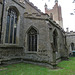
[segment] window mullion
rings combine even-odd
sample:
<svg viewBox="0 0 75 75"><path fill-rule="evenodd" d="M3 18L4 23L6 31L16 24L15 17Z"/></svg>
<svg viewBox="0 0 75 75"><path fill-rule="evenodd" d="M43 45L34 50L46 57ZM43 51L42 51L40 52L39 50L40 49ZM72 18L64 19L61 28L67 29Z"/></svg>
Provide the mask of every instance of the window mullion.
<svg viewBox="0 0 75 75"><path fill-rule="evenodd" d="M7 19L6 32L5 39L5 43L10 43L15 44L16 42L16 34L17 28L16 30L17 26L17 19L18 21L17 17L18 18L17 14L14 9L10 9L8 10Z"/></svg>
<svg viewBox="0 0 75 75"><path fill-rule="evenodd" d="M34 39L33 44L34 50L35 52L35 36L34 34Z"/></svg>
<svg viewBox="0 0 75 75"><path fill-rule="evenodd" d="M37 35L35 35L35 51L37 51Z"/></svg>
<svg viewBox="0 0 75 75"><path fill-rule="evenodd" d="M11 25L11 20L12 16L10 12L10 18L9 29L8 41L9 44L10 42L10 37Z"/></svg>
<svg viewBox="0 0 75 75"><path fill-rule="evenodd" d="M28 45L29 49L28 47L29 51L37 51L37 31L32 28L28 33L28 38L29 36L28 40L29 38L28 43Z"/></svg>
<svg viewBox="0 0 75 75"><path fill-rule="evenodd" d="M5 42L8 43L9 31L9 30L10 18L9 12L8 11L7 20L6 31Z"/></svg>
<svg viewBox="0 0 75 75"><path fill-rule="evenodd" d="M31 42L30 40L31 45L30 43L31 49L30 47L31 51L30 49L31 52L33 50L32 45L32 34L31 37Z"/></svg>
<svg viewBox="0 0 75 75"><path fill-rule="evenodd" d="M13 30L13 36L12 41L14 44L14 30L15 20L15 16L14 14L14 19Z"/></svg>

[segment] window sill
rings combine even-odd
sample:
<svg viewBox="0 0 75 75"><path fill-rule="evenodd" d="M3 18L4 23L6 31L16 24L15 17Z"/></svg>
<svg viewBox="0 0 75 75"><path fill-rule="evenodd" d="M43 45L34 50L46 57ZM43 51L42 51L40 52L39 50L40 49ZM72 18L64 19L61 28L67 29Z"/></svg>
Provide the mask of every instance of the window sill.
<svg viewBox="0 0 75 75"><path fill-rule="evenodd" d="M21 47L19 48L23 47L18 45L19 44L0 44L0 47L10 47L8 48L15 47L13 48L17 47Z"/></svg>
<svg viewBox="0 0 75 75"><path fill-rule="evenodd" d="M37 51L26 51L27 54L37 54Z"/></svg>

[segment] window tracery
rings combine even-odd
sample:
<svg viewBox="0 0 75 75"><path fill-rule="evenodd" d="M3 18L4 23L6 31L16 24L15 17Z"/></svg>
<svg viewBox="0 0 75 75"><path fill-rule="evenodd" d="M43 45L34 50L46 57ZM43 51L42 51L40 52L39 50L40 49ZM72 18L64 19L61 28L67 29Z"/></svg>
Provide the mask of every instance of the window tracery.
<svg viewBox="0 0 75 75"><path fill-rule="evenodd" d="M8 11L7 18L6 30L5 43L11 43L15 44L16 42L16 38L17 26L18 16L16 11L12 8L11 7Z"/></svg>
<svg viewBox="0 0 75 75"><path fill-rule="evenodd" d="M37 31L33 28L31 28L28 33L28 50L31 51L37 51Z"/></svg>

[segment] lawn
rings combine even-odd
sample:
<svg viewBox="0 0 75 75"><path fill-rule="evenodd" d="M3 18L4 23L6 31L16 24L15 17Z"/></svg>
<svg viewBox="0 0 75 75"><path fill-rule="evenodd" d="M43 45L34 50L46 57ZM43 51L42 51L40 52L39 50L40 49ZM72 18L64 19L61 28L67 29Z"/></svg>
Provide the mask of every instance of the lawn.
<svg viewBox="0 0 75 75"><path fill-rule="evenodd" d="M58 65L60 68L61 69L57 69L53 70L45 67L39 66L28 64L23 63L10 65L2 67L0 67L0 75L75 75L75 58L73 57L72 59L71 57L69 61L63 61L58 64Z"/></svg>

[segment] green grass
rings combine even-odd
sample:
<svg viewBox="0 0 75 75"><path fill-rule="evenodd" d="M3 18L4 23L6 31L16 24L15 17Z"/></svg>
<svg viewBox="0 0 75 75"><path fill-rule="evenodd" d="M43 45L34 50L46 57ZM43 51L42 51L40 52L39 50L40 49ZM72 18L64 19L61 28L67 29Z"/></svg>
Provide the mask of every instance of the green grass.
<svg viewBox="0 0 75 75"><path fill-rule="evenodd" d="M45 67L39 66L28 64L23 63L10 65L2 67L0 67L0 75L75 75L75 58L70 58L70 60L68 61L63 61L58 64L58 66L62 69L59 69L53 70Z"/></svg>

